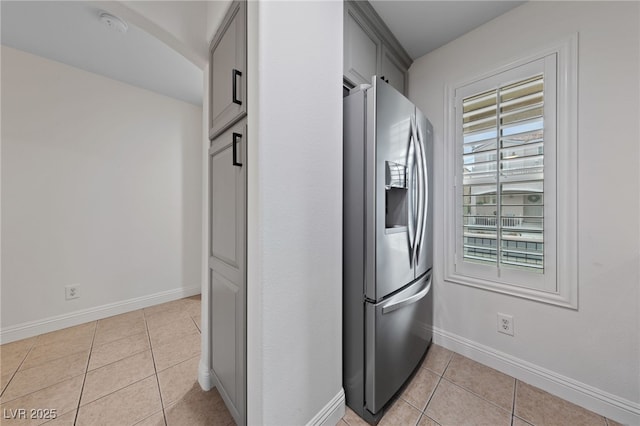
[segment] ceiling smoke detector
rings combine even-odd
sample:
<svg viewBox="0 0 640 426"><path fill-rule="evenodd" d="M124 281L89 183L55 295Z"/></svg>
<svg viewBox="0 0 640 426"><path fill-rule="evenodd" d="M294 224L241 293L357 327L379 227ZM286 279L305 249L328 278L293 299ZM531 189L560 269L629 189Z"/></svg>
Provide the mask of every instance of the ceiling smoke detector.
<svg viewBox="0 0 640 426"><path fill-rule="evenodd" d="M128 29L128 24L118 17L106 12L101 12L99 16L103 24L108 28L116 31L122 33L126 33Z"/></svg>

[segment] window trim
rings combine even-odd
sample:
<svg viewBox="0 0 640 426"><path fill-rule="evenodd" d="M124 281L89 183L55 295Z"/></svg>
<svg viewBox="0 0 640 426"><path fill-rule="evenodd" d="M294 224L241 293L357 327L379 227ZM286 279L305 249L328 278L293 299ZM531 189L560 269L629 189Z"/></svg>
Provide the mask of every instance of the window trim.
<svg viewBox="0 0 640 426"><path fill-rule="evenodd" d="M454 84L446 84L445 89L445 180L444 217L450 219L445 222L444 246L445 250L444 275L445 282L465 285L532 300L574 309L578 308L578 129L578 34L576 33L547 47L510 61L506 61L501 65ZM457 215L456 178L458 171L456 105L455 92L466 86L544 58L554 53L557 59L556 76L556 148L555 205L556 217L555 260L555 291L548 291L524 287L477 276L466 275L456 270L456 230L459 223Z"/></svg>

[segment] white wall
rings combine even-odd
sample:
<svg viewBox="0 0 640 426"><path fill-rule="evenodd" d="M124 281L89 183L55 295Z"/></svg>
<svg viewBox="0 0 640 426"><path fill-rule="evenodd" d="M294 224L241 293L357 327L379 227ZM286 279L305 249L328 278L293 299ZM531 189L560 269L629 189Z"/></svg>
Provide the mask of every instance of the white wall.
<svg viewBox="0 0 640 426"><path fill-rule="evenodd" d="M166 292L172 293L174 297L199 291L200 275L202 109L192 105L42 58L3 46L2 57L2 329L48 318L70 315L75 312ZM81 298L65 302L64 285L79 284Z"/></svg>
<svg viewBox="0 0 640 426"><path fill-rule="evenodd" d="M590 408L629 420L635 417L624 417L625 408L640 415L640 223L639 124L640 4L636 2L529 2L416 61L410 69L410 96L432 121L435 129L435 178L436 182L435 239L435 325L440 331L440 341L445 344L468 341L469 347L483 345L490 353L496 351L529 363L538 371L548 370L552 380L568 383L580 392L596 394ZM577 32L579 36L579 190L579 307L577 311L524 300L443 281L444 253L444 224L451 219L443 216L444 185L443 168L445 144L454 142L443 139L445 120L445 84L454 84L491 70L494 63L501 64ZM496 312L512 314L515 320L515 337L496 333ZM564 396L578 400L577 394L569 392ZM535 385L550 385L541 378ZM609 411L611 403L622 410ZM550 390L563 393L560 386Z"/></svg>
<svg viewBox="0 0 640 426"><path fill-rule="evenodd" d="M343 412L342 369L342 232L342 23L343 5L340 1L282 2L264 2L249 7L249 70L249 119L248 276L248 424L281 425L305 424L334 409L334 414Z"/></svg>

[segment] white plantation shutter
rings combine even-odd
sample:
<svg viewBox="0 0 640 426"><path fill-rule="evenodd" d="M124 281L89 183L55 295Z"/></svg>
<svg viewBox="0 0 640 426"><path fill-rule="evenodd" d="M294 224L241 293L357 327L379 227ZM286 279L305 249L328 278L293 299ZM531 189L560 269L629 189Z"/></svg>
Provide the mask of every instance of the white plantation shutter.
<svg viewBox="0 0 640 426"><path fill-rule="evenodd" d="M463 255L465 260L497 264L503 267L514 267L542 273L544 269L544 99L544 75L536 75L529 78L486 92L462 99L463 155L462 161L463 191Z"/></svg>
<svg viewBox="0 0 640 426"><path fill-rule="evenodd" d="M472 83L456 91L457 158L456 163L456 262L455 267L457 272L469 277L522 287L552 292L556 290L555 271L555 219L554 214L555 184L556 94L555 54Z"/></svg>
<svg viewBox="0 0 640 426"><path fill-rule="evenodd" d="M466 83L446 86L447 113L445 117L444 212L444 281L478 288L569 308L577 309L578 233L578 133L577 34L516 59L504 57L504 62L493 67L484 58L474 62L465 62L465 69L456 70L467 75ZM503 52L495 51L496 58Z"/></svg>

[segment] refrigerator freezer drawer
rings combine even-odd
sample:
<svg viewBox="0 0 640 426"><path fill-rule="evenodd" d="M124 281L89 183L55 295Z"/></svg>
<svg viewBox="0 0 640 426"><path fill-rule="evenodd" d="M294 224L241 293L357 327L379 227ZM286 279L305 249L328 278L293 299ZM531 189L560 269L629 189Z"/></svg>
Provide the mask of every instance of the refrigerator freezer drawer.
<svg viewBox="0 0 640 426"><path fill-rule="evenodd" d="M366 338L366 364L365 407L376 415L405 382L417 366L431 340L432 309L431 272L429 272L401 292L388 299L376 304L366 303Z"/></svg>

